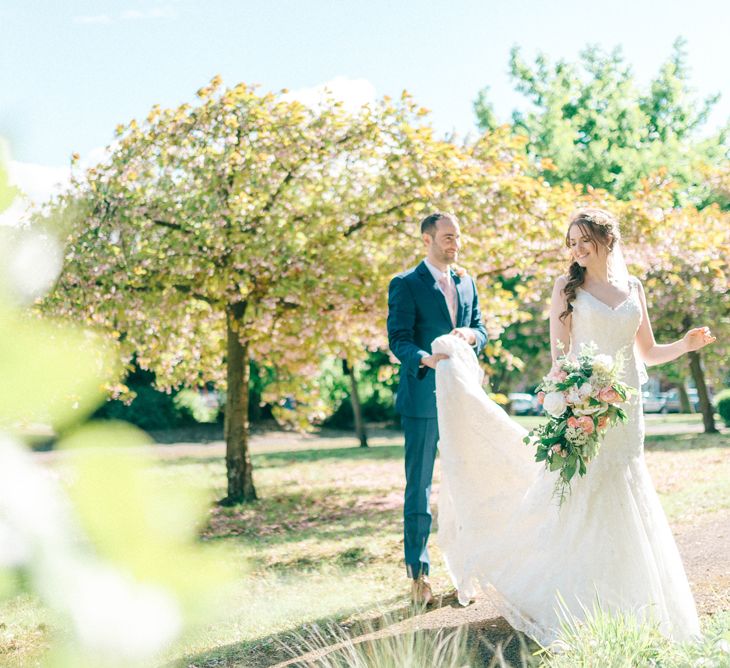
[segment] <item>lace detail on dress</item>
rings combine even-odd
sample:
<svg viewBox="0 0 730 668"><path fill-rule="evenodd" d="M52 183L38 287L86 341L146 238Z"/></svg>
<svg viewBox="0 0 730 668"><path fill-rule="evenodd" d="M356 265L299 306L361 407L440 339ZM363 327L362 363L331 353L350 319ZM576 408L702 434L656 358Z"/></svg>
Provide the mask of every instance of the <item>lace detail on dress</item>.
<svg viewBox="0 0 730 668"><path fill-rule="evenodd" d="M439 500L438 539L451 576L463 604L480 590L491 598L504 618L545 646L554 640L559 627L558 592L571 613L581 618L583 604L590 610L597 597L605 609L629 612L656 619L665 635L683 640L699 633L699 624L691 591L672 535L643 460L644 425L640 402L636 397L628 407L629 421L610 429L586 476L573 480L571 495L560 509L552 498L554 476L534 460L533 450L521 441L527 432L486 395L481 386L481 371L472 350L459 338L446 335L435 340L431 349L451 356L437 365L436 378L442 477ZM633 344L642 313L635 282L626 300L613 309L583 290L577 291L572 318L572 347L595 341L600 351L614 355L624 347L627 351L624 381L638 387L640 375Z"/></svg>

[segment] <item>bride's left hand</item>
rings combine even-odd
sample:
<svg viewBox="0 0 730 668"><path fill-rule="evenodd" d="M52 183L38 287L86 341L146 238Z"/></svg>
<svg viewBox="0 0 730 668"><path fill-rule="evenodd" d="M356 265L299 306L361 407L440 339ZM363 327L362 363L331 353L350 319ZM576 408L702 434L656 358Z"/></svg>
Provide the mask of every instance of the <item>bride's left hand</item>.
<svg viewBox="0 0 730 668"><path fill-rule="evenodd" d="M717 339L711 333L709 327L700 327L689 330L684 337L684 341L688 351L696 351L709 344L713 343Z"/></svg>

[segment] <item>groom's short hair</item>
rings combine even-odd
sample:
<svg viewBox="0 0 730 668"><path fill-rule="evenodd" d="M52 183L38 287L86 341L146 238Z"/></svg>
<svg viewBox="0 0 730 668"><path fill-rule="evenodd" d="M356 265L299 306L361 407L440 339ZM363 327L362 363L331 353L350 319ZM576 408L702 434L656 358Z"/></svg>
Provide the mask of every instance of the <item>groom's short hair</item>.
<svg viewBox="0 0 730 668"><path fill-rule="evenodd" d="M442 219L447 219L457 226L458 221L455 215L445 212L434 212L425 217L420 223L421 234L428 234L432 236L435 236L437 222Z"/></svg>

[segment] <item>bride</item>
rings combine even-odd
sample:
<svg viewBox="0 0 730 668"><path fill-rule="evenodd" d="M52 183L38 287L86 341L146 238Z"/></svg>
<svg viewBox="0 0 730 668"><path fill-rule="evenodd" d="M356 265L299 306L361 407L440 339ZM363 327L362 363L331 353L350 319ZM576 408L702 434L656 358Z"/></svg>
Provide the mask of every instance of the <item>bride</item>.
<svg viewBox="0 0 730 668"><path fill-rule="evenodd" d="M433 352L449 356L437 365L436 384L442 476L438 520L438 539L447 567L464 606L480 589L491 598L508 622L546 647L556 639L562 616L567 612L581 619L597 600L605 611L629 613L657 622L662 633L679 641L699 634L697 611L677 549L643 458L644 422L639 392L625 406L630 420L610 428L585 477L573 477L572 491L560 508L552 496L556 474L535 462L533 449L523 444L526 432L486 395L481 386L482 374L474 354L465 342L448 334L433 341ZM582 343L595 342L599 352L613 355L624 348L623 382L638 389L642 381L644 364L662 364L715 341L706 327L691 329L681 340L665 345L655 343L641 283L625 271L617 221L604 210L584 209L571 217L565 241L573 258L567 274L555 282L550 312L551 351L554 363L559 353L559 342L567 343L571 352L578 352Z"/></svg>

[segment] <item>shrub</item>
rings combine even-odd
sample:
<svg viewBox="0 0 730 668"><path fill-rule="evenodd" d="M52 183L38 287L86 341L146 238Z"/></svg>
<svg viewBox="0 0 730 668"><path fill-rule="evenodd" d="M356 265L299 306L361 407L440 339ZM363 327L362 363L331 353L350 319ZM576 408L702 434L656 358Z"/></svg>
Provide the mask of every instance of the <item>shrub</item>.
<svg viewBox="0 0 730 668"><path fill-rule="evenodd" d="M176 392L167 393L154 388L155 375L151 372L135 367L126 378L125 383L136 395L132 402L128 404L118 400L110 400L98 408L93 417L99 419L122 420L133 424L145 430L162 430L196 423L190 412L177 406L175 402Z"/></svg>
<svg viewBox="0 0 730 668"><path fill-rule="evenodd" d="M117 400L110 400L99 408L95 414L94 418L122 420L129 422L145 430L162 430L191 424L195 422L189 412L181 410L175 403L173 395L157 390L150 385L130 385L130 389L134 390L136 396L130 404Z"/></svg>
<svg viewBox="0 0 730 668"><path fill-rule="evenodd" d="M725 425L730 427L730 389L725 389L716 395L715 400L716 410L724 422Z"/></svg>
<svg viewBox="0 0 730 668"><path fill-rule="evenodd" d="M217 395L213 393L209 392L205 395L196 390L190 389L183 389L173 398L173 402L181 417L186 418L198 423L215 423L218 418L220 411Z"/></svg>

